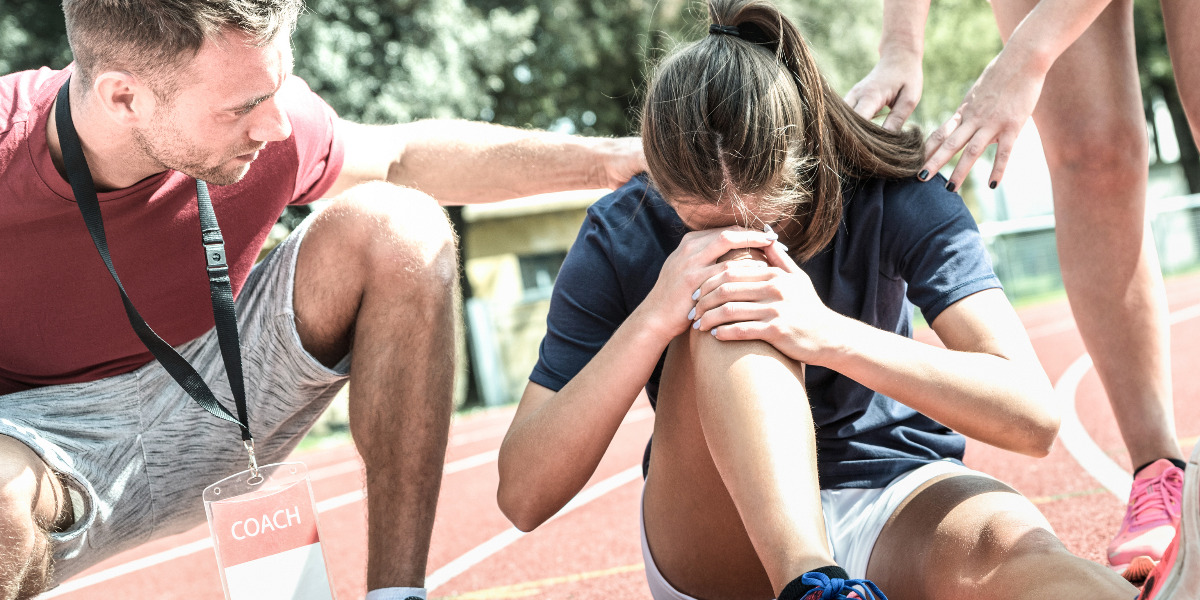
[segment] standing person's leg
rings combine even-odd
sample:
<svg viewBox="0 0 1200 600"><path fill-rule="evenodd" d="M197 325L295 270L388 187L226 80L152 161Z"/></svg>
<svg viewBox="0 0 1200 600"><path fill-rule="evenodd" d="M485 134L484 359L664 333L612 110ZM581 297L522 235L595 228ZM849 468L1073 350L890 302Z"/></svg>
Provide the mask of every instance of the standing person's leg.
<svg viewBox="0 0 1200 600"><path fill-rule="evenodd" d="M1182 459L1174 427L1166 298L1156 251L1145 220L1148 151L1133 40L1131 0L1115 0L1059 59L1049 73L1033 117L1040 132L1052 178L1059 254L1064 283L1077 324L1109 398L1135 470L1160 459ZM1118 566L1133 558L1127 554L1159 553L1169 544L1170 516L1166 507L1155 505L1155 516L1143 510L1130 510L1109 554ZM994 0L993 5L1005 39L1034 4L1029 0ZM1135 539L1145 533L1155 539L1148 546ZM1151 486L1135 486L1134 496L1145 495ZM1131 509L1139 498L1130 498Z"/></svg>
<svg viewBox="0 0 1200 600"><path fill-rule="evenodd" d="M955 475L930 481L915 492L894 512L877 539L867 571L868 577L885 590L890 600L954 600L964 598L976 600L1041 600L1049 598L1064 600L1135 600L1137 589L1107 568L1069 553L1033 504L1009 487L993 479L978 475Z"/></svg>
<svg viewBox="0 0 1200 600"><path fill-rule="evenodd" d="M1173 555L1164 558L1153 574L1154 583L1147 582L1148 591L1147 600L1166 599L1169 592L1190 593L1194 597L1200 597L1200 509L1200 443L1192 449L1184 492L1183 521L1178 528ZM1200 3L1190 0L1161 0L1165 30L1174 70L1176 85L1186 113L1194 141L1200 143L1200 35L1194 26L1200 21Z"/></svg>
<svg viewBox="0 0 1200 600"><path fill-rule="evenodd" d="M1200 22L1200 4L1192 0L1161 0L1165 30L1174 72L1176 85L1187 116L1194 141L1200 144L1200 33L1196 29L1196 24Z"/></svg>
<svg viewBox="0 0 1200 600"><path fill-rule="evenodd" d="M726 598L774 598L791 580L810 570L833 564L825 532L816 473L814 432L800 366L762 342L719 342L706 333L694 332L678 337L670 347L660 387L651 456L643 507L647 540L657 569L679 592L711 600Z"/></svg>
<svg viewBox="0 0 1200 600"><path fill-rule="evenodd" d="M452 408L454 365L456 264L454 236L443 211L429 196L381 182L354 187L314 219L300 249L295 278L295 322L305 349L328 366L350 353L350 416L353 438L366 466L368 519L368 589L423 586Z"/></svg>

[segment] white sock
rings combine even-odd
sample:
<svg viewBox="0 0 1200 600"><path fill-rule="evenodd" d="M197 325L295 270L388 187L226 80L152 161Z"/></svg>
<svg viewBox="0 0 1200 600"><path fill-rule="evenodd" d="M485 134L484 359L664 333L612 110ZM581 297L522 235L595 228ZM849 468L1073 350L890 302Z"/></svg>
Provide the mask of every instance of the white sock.
<svg viewBox="0 0 1200 600"><path fill-rule="evenodd" d="M411 597L415 597L421 600L426 600L428 591L424 588L402 587L392 587L372 590L368 591L365 600L406 600Z"/></svg>

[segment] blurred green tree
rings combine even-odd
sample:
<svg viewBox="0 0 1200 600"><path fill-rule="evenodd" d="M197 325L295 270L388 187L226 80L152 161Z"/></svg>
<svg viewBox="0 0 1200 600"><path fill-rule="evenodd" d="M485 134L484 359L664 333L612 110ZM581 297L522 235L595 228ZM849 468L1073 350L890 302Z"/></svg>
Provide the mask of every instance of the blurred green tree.
<svg viewBox="0 0 1200 600"><path fill-rule="evenodd" d="M296 72L344 117L366 123L405 122L422 118L478 118L492 109L501 74L511 70L511 65L523 60L536 49L529 39L537 13L531 9L499 7L485 12L460 0L425 1L421 0L310 0L293 38L296 51Z"/></svg>
<svg viewBox="0 0 1200 600"><path fill-rule="evenodd" d="M0 74L46 66L59 69L69 63L71 59L60 5L56 2L32 0L0 0Z"/></svg>

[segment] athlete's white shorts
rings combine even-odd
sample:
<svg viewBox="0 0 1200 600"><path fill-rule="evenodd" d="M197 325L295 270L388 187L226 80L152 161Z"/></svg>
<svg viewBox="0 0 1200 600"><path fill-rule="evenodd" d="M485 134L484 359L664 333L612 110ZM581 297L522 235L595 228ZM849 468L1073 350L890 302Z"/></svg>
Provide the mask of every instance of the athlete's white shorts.
<svg viewBox="0 0 1200 600"><path fill-rule="evenodd" d="M991 477L949 460L943 460L925 465L900 476L883 488L822 490L820 494L827 534L835 562L854 579L865 579L868 562L875 543L884 525L905 499L924 483L946 474L966 474ZM641 542L647 580L654 600L696 600L674 588L659 571L652 556L646 536L643 509L641 524Z"/></svg>

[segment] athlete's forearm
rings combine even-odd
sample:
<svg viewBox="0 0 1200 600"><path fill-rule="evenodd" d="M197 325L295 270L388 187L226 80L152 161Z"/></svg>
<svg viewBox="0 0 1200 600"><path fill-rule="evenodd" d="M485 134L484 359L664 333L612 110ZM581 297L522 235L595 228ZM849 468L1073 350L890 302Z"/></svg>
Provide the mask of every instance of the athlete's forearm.
<svg viewBox="0 0 1200 600"><path fill-rule="evenodd" d="M1045 456L1057 434L1059 418L1053 408L1052 389L1039 365L982 352L951 350L926 344L843 317L839 347L821 364L851 378L867 387L886 395L965 435L1001 448L1034 456Z"/></svg>
<svg viewBox="0 0 1200 600"><path fill-rule="evenodd" d="M648 380L670 339L645 322L641 313L635 310L605 345L569 383L556 393L531 383L528 387L500 450L498 463L500 474L498 501L502 510L518 528L528 531L550 518L582 489L595 470L628 410Z"/></svg>

